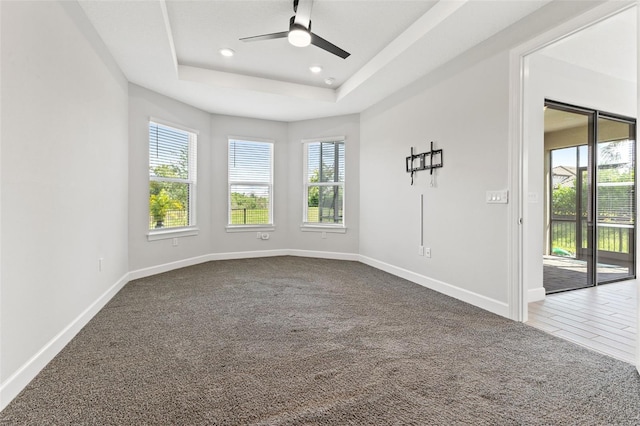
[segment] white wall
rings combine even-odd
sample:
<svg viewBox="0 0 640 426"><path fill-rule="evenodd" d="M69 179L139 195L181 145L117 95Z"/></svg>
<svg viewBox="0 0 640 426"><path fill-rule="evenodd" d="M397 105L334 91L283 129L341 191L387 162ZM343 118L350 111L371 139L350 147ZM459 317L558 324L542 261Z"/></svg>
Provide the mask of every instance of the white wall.
<svg viewBox="0 0 640 426"><path fill-rule="evenodd" d="M127 217L127 124L127 83L77 4L52 2L3 2L1 6L1 57L2 71L1 122L1 198L1 327L0 356L1 408L37 373L110 296L117 289L128 270ZM98 269L98 258L104 258L102 273Z"/></svg>
<svg viewBox="0 0 640 426"><path fill-rule="evenodd" d="M212 246L212 253L226 253L280 250L288 248L288 232L287 228L289 196L287 192L289 153L288 155L287 123L274 121L219 115L211 115L211 127L213 146L213 154L211 158L213 186L211 194L212 200L212 218L213 228L211 236ZM256 238L256 232L252 231L244 232L227 232L225 228L228 222L227 204L228 196L228 140L230 136L270 140L274 142L273 199L273 214L275 229L268 240L260 240Z"/></svg>
<svg viewBox="0 0 640 426"><path fill-rule="evenodd" d="M287 225L289 233L289 248L297 250L358 254L360 209L359 191L360 183L360 118L358 114L344 116L294 122L289 125L288 137L290 145L289 150L288 221ZM346 226L346 233L326 233L324 239L321 232L309 232L301 230L303 211L303 140L335 136L345 136L345 201L344 222Z"/></svg>
<svg viewBox="0 0 640 426"><path fill-rule="evenodd" d="M636 86L636 112L640 111L640 92L637 81L640 81L640 66L637 66L636 75L637 73ZM640 344L636 343L636 368L639 374L640 372ZM637 298L636 312L637 320L637 325L636 329L640 331L640 298ZM640 40L637 41L636 47L638 56L636 57L640 59ZM640 23L640 7L636 7L637 17L637 23ZM640 293L640 283L636 279L636 291ZM640 253L636 253L636 265L638 265L640 260ZM640 126L636 126L636 143L638 140L639 130ZM640 156L636 148L636 164L638 164L638 160ZM638 210L636 206L636 223L638 223ZM638 39L640 39L640 30L638 30Z"/></svg>
<svg viewBox="0 0 640 426"><path fill-rule="evenodd" d="M532 198L539 201L527 203L525 207L523 268L524 286L528 291L528 302L544 299L542 254L544 250L544 197L545 191L544 166L544 100L549 99L575 105L636 118L637 110L637 98L636 83L622 80L571 65L544 55L543 50L527 57L527 69L524 93L524 154L526 166L525 177L525 194L535 194Z"/></svg>
<svg viewBox="0 0 640 426"><path fill-rule="evenodd" d="M507 312L507 205L486 205L484 192L508 187L508 59L506 47L540 29L537 23L548 21L535 18L508 30L503 37L442 68L361 114L288 123L209 114L127 82L78 6L71 2L5 2L0 2L1 36L1 208L0 409L73 335L126 281L128 271L154 272L164 265L234 255L245 256L274 253L362 254L364 261L506 316ZM147 123L151 116L198 130L198 236L180 238L177 248L169 240L147 241L148 190ZM275 142L275 230L268 241L257 240L254 233L229 233L225 232L227 200L227 137L231 135L270 139ZM302 232L302 139L346 135L346 234ZM431 187L428 172L419 172L412 187L403 162L412 145L420 152L428 150L431 139L444 151L444 167L436 172L435 186ZM424 238L433 258L418 257L420 194L425 194ZM98 258L104 258L103 271L98 272Z"/></svg>
<svg viewBox="0 0 640 426"><path fill-rule="evenodd" d="M359 184L359 114L289 123L208 113L131 83L129 91L130 184L129 191L129 266L134 278L181 266L221 258L287 254L294 251L346 253L358 254ZM173 246L171 239L148 242L148 117L165 120L198 131L197 226L199 235L179 238L178 246ZM268 240L256 239L256 232L227 232L227 170L228 140L230 136L274 141L274 228ZM348 230L346 234L328 234L324 240L319 232L301 232L302 210L302 139L338 135L346 136L346 209Z"/></svg>
<svg viewBox="0 0 640 426"><path fill-rule="evenodd" d="M247 255L260 251L280 250L288 247L286 222L287 218L287 186L288 160L287 123L211 114L141 87L131 84L129 108L130 132L130 144L129 247L130 270L134 272L133 278L151 274L162 270L219 258ZM178 238L178 246L173 246L171 239L148 241L148 122L150 116L193 129L199 132L197 148L198 164L196 212L199 235ZM275 231L271 232L269 240L258 240L255 232L227 232L227 161L229 136L272 140L274 144L274 211Z"/></svg>
<svg viewBox="0 0 640 426"><path fill-rule="evenodd" d="M374 262L426 285L503 315L507 315L507 269L506 263L507 231L507 204L490 205L485 202L485 191L506 189L508 185L508 54L501 53L467 66L451 70L404 91L405 98L397 97L362 113L361 127L360 238L360 253ZM435 172L435 185L431 188L429 171L416 173L414 185L410 186L410 175L405 172L405 159L413 146L418 153L428 151L433 140L437 149L443 149L443 167ZM420 194L424 194L424 245L431 248L432 258L418 256L420 221Z"/></svg>
<svg viewBox="0 0 640 426"><path fill-rule="evenodd" d="M211 214L212 203L210 196L212 184L210 115L198 109L130 83L128 108L129 126L129 201L128 207L129 217L129 270L134 271L145 268L203 255L211 252L210 236L212 227ZM198 131L197 152L197 186L196 217L199 235L179 238L178 246L172 246L172 239L148 241L147 237L148 231L149 197L148 124L151 117L192 129Z"/></svg>

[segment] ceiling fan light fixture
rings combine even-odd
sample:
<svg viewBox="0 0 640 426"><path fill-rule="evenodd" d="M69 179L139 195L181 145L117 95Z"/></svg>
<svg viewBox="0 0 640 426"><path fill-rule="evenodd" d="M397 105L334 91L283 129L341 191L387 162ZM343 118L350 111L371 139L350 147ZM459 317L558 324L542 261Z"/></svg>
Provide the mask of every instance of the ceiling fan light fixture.
<svg viewBox="0 0 640 426"><path fill-rule="evenodd" d="M311 35L309 31L305 28L298 26L294 26L289 32L287 37L290 44L297 47L305 47L311 44Z"/></svg>
<svg viewBox="0 0 640 426"><path fill-rule="evenodd" d="M342 49L312 32L312 22L310 17L313 0L305 0L304 3L299 3L299 0L294 0L294 11L296 15L292 16L289 21L289 31L285 31L241 38L240 40L244 42L249 42L287 38L290 44L299 47L305 47L311 44L317 47L341 58L345 59L350 56L350 53ZM299 4L306 7L298 8Z"/></svg>

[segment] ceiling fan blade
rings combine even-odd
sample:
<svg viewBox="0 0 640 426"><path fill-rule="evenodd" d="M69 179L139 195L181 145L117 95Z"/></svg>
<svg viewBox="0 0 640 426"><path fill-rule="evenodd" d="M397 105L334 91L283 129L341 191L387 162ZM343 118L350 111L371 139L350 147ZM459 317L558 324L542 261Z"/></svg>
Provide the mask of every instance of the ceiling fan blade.
<svg viewBox="0 0 640 426"><path fill-rule="evenodd" d="M285 38L288 36L288 31L283 31L285 32L281 32L261 35L249 37L241 38L240 40L245 42L249 42L267 40Z"/></svg>
<svg viewBox="0 0 640 426"><path fill-rule="evenodd" d="M315 34L311 32L311 44L312 44L335 55L345 59L351 54L349 53L326 40Z"/></svg>
<svg viewBox="0 0 640 426"><path fill-rule="evenodd" d="M309 29L311 13L311 11L313 4L313 0L296 0L294 2L295 18L294 23L302 26L305 28Z"/></svg>

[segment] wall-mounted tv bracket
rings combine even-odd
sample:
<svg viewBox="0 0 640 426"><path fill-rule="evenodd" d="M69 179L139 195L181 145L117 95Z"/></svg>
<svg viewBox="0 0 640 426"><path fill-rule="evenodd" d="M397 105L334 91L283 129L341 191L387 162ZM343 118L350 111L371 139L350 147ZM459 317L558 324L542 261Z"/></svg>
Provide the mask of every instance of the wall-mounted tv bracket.
<svg viewBox="0 0 640 426"><path fill-rule="evenodd" d="M433 174L434 169L443 167L443 149L433 150L434 142L430 142L431 149L430 151L418 154L414 154L413 146L411 149L411 155L406 158L406 172L411 174L411 185L413 185L415 172L425 170L430 170L430 174ZM418 164L414 165L417 159ZM428 156L428 162L426 161Z"/></svg>

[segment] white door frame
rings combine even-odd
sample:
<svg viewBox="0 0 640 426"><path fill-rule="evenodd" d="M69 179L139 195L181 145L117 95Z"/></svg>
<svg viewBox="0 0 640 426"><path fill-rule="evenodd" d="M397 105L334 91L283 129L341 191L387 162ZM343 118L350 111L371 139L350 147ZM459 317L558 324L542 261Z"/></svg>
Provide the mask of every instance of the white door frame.
<svg viewBox="0 0 640 426"><path fill-rule="evenodd" d="M528 243L527 232L537 232L527 228L526 207L529 201L530 189L527 180L529 164L528 148L525 144L526 137L524 133L525 108L525 93L524 89L528 79L528 71L526 63L527 56L551 44L624 10L639 5L638 1L609 1L511 50L509 60L510 115L509 120L509 186L511 190L511 201L508 212L509 233L508 262L509 292L508 297L510 318L517 321L527 321L528 317L527 307L528 289L524 287L527 283L523 273L525 259L524 253ZM640 351L636 344L636 365L640 373ZM638 324L640 330L640 306L638 306ZM640 114L640 90L638 96L638 111ZM640 17L640 7L637 7L639 19Z"/></svg>

